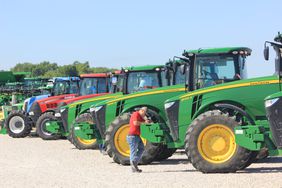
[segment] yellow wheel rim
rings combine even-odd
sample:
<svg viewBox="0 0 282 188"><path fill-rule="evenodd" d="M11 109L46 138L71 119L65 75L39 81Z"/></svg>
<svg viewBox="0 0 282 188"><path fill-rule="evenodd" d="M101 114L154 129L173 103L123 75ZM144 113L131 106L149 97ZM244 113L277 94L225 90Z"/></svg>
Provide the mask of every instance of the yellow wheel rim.
<svg viewBox="0 0 282 188"><path fill-rule="evenodd" d="M222 163L228 161L234 154L236 150L237 146L235 142L235 137L233 131L228 127L224 125L220 124L213 124L203 129L198 138L197 144L198 148L198 150L203 158L208 161L212 163Z"/></svg>
<svg viewBox="0 0 282 188"><path fill-rule="evenodd" d="M4 114L1 110L0 115L0 120L4 119Z"/></svg>
<svg viewBox="0 0 282 188"><path fill-rule="evenodd" d="M128 144L126 138L128 134L130 126L129 124L124 124L126 125L122 125L117 131L114 136L114 141L115 147L119 153L126 157L129 157L130 155L130 149ZM141 138L144 144L145 146L146 144L146 140L142 138Z"/></svg>
<svg viewBox="0 0 282 188"><path fill-rule="evenodd" d="M96 141L96 139L87 140L77 137L78 141L83 144L86 145L91 145L95 143Z"/></svg>

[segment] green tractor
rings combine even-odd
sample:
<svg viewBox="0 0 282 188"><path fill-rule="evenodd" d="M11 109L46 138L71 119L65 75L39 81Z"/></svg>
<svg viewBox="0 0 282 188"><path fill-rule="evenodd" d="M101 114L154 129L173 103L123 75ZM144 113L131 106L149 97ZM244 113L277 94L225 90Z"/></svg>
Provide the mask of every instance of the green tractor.
<svg viewBox="0 0 282 188"><path fill-rule="evenodd" d="M76 136L73 132L80 132L79 130L91 131L87 133L93 134L93 129L89 127L94 123L91 114L90 106L106 100L113 99L120 97L126 94L133 93L142 90L146 90L158 87L166 86L168 84L165 78L165 69L163 65L151 65L147 66L143 66L133 67L126 68L121 70L120 74L114 77L114 83L113 93L88 99L78 101L58 108L60 111L54 114L58 120L52 120L46 124L46 130L51 133L59 135L67 136L72 143L79 149L95 149L99 146L95 136L87 137L79 136L81 137ZM148 85L144 85L139 80L144 79L143 81L152 82ZM72 125L75 123L75 126Z"/></svg>
<svg viewBox="0 0 282 188"><path fill-rule="evenodd" d="M185 148L186 153L192 164L196 169L204 173L217 173L234 172L245 168L255 161L259 151L267 147L270 155L274 154L272 150L274 146L271 140L264 105L264 98L271 94L281 90L281 84L280 80L282 63L281 53L282 45L274 42L268 42L273 46L277 56L275 63L276 66L275 75L271 76L248 79L218 85L207 88L197 89L198 80L187 80L187 85L190 91L184 94L171 98L165 102L164 106L169 124L154 123L156 124L141 126L141 132L142 136L152 143L165 143L170 149ZM231 70L227 68L226 72L229 73ZM240 51L236 52L231 53L245 53ZM276 147L275 153L279 152ZM244 60L242 66L244 66Z"/></svg>
<svg viewBox="0 0 282 188"><path fill-rule="evenodd" d="M184 75L180 73L180 70L178 65L182 65L183 63L180 59L175 63L170 60L165 66L161 65L140 66L136 67L130 67L123 69L120 75L117 86L119 93L114 96L116 97L109 97L108 100L121 98L128 95L129 96L133 93L138 93L141 91L155 90L157 88L164 87L181 83L185 84L184 83ZM106 100L99 100L91 104L90 113L86 114L91 121L87 121L80 118L77 119L74 124L70 134L72 143L79 149L90 149L88 146L87 148L78 141L83 140L86 142L92 140L97 144L98 143L102 144L103 140L96 126L95 121L93 117L97 108L94 108L95 105ZM183 92L183 86L181 89L175 88L174 91L178 91L179 90Z"/></svg>
<svg viewBox="0 0 282 188"><path fill-rule="evenodd" d="M125 165L129 164L129 147L126 141L126 136L129 130L129 124L130 114L137 109L143 106L148 106L148 116L154 122L159 123L162 127L154 130L154 134L158 135L162 135L163 131L167 129L165 111L163 104L166 99L186 93L185 90L190 92L192 89L192 85L190 84L184 87L185 77L189 82L195 79L197 80L196 85L197 89L204 88L227 82L232 82L239 79L245 79L246 75L245 68L245 59L251 52L250 48L240 47L234 47L232 48L223 48L201 49L193 51L185 51L183 55L186 57L181 58L182 62L174 65L174 70L177 70L174 75L176 81L171 85L146 91L139 92L99 103L95 107L95 113L92 114L95 120L95 126L99 132L95 131L93 135L99 135L105 143L105 145L108 155L117 163ZM175 152L176 148L168 148L167 144L162 142L156 143L156 140L145 139L145 151L140 162L143 164L147 164L155 160L162 160L168 158ZM86 130L84 135L88 135ZM197 54L195 59L195 53Z"/></svg>

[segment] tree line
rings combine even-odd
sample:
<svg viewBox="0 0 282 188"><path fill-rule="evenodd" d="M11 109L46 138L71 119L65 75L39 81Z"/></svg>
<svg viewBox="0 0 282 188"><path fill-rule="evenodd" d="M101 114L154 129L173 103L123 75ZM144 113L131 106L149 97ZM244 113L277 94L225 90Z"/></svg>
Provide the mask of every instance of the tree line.
<svg viewBox="0 0 282 188"><path fill-rule="evenodd" d="M28 63L30 62L20 63L16 64L12 69L11 67L11 71L16 72L31 72L31 77L43 77L48 78L62 76L79 76L80 74L93 73L103 73L112 71L117 70L113 68L99 67L90 67L89 62L87 61L83 63L76 61L71 64L67 65L63 65L61 66L56 63L51 63L48 61L44 61L38 64Z"/></svg>

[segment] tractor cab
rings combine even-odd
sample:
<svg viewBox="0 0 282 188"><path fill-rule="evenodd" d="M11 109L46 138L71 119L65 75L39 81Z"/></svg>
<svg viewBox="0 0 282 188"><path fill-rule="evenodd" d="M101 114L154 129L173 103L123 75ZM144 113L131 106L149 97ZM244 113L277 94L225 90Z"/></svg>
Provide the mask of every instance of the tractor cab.
<svg viewBox="0 0 282 188"><path fill-rule="evenodd" d="M80 75L81 83L80 81L80 86L79 95L82 96L93 94L106 93L107 93L110 91L111 85L110 79L110 75L106 73L100 73L96 74L84 74Z"/></svg>
<svg viewBox="0 0 282 188"><path fill-rule="evenodd" d="M280 78L282 75L282 34L279 32L277 36L274 39L275 42L271 42L267 41L265 42L264 55L265 60L268 61L269 59L269 46L267 45L271 45L273 48L276 54L275 63L275 74L277 74Z"/></svg>
<svg viewBox="0 0 282 188"><path fill-rule="evenodd" d="M124 94L128 94L146 90L151 89L173 85L184 84L185 80L185 76L182 69L186 62L182 60L177 60L170 60L164 65L166 66L160 65L155 65L132 67L122 69L117 82L116 87L116 92L123 92Z"/></svg>
<svg viewBox="0 0 282 188"><path fill-rule="evenodd" d="M124 94L128 94L140 91L149 90L147 89L152 89L168 85L168 83L165 78L164 69L165 71L164 66L153 65L149 65L147 66L129 67L122 69L117 82L116 87L116 92L123 92Z"/></svg>
<svg viewBox="0 0 282 188"><path fill-rule="evenodd" d="M52 96L56 96L66 94L74 94L78 93L79 89L79 85L80 79L77 77L56 77L54 81L54 85L51 94Z"/></svg>
<svg viewBox="0 0 282 188"><path fill-rule="evenodd" d="M230 48L214 48L194 50L188 51L184 50L183 56L190 59L185 61L187 62L185 67L186 77L186 83L187 91L190 91L220 84L243 79L247 79L246 59L251 53L251 49L244 47L232 47ZM184 58L181 59L185 60Z"/></svg>

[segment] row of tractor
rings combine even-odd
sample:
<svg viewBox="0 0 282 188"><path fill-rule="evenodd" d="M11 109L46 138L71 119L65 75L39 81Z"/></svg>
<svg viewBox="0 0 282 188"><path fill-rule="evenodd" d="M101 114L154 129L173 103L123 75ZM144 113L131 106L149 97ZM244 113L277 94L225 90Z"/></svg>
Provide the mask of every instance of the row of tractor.
<svg viewBox="0 0 282 188"><path fill-rule="evenodd" d="M163 65L133 66L109 73L89 74L84 74L79 77L56 78L50 94L34 96L23 101L22 105L15 105L5 111L5 121L1 132L5 133L14 138L28 137L34 128L38 136L45 140L54 140L66 137L77 149L103 149L117 164L128 165L130 152L126 137L128 133L131 113L144 106L148 107L147 116L152 123L141 125L141 135L145 146L145 150L140 161L143 165L169 158L179 149L184 149L188 159L197 170L206 173L236 172L238 170L242 170L261 158L269 156L276 156L282 154L282 94L281 90L282 62L282 35L278 34L274 39L274 42L265 42L264 56L265 60L269 60L269 46L272 46L276 54L275 63L275 73L270 76L247 79L247 59L251 54L251 49L244 47L215 48L192 50L185 50L180 58L176 56Z"/></svg>

